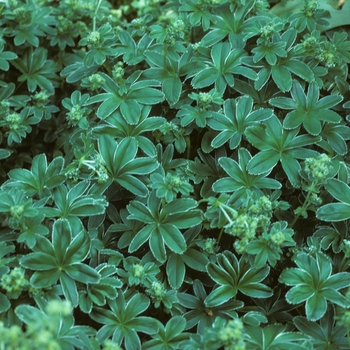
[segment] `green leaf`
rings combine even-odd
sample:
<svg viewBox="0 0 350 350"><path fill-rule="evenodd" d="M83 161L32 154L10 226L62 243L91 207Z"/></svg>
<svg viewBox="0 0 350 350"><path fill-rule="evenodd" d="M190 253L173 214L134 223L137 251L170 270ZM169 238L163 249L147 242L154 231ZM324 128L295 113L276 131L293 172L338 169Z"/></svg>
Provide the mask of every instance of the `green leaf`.
<svg viewBox="0 0 350 350"><path fill-rule="evenodd" d="M307 300L311 297L314 293L312 289L306 285L297 285L288 291L286 295L286 299L289 303L294 304L298 304Z"/></svg>
<svg viewBox="0 0 350 350"><path fill-rule="evenodd" d="M306 312L309 320L314 321L318 320L323 317L327 310L327 302L325 297L319 293L315 294L308 299L307 298L306 305Z"/></svg>
<svg viewBox="0 0 350 350"><path fill-rule="evenodd" d="M73 278L72 278L65 273L60 274L60 282L64 296L71 302L74 307L78 305L79 299L79 297L76 284Z"/></svg>
<svg viewBox="0 0 350 350"><path fill-rule="evenodd" d="M42 319L44 315L42 311L32 306L24 304L23 304L16 307L15 312L19 319L23 322L27 324L31 324L36 322L38 320Z"/></svg>
<svg viewBox="0 0 350 350"><path fill-rule="evenodd" d="M52 237L52 241L55 252L55 256L57 260L56 266L63 264L65 256L67 249L71 242L72 235L71 234L71 227L67 219L62 219L54 222L53 229Z"/></svg>
<svg viewBox="0 0 350 350"><path fill-rule="evenodd" d="M89 284L98 283L100 280L100 276L98 272L96 270L89 266L82 263L75 263L65 268L65 272L73 279L77 281L82 283Z"/></svg>
<svg viewBox="0 0 350 350"><path fill-rule="evenodd" d="M347 220L350 218L350 205L349 205L342 203L330 203L332 204L327 204L318 209L316 213L317 218L321 220L331 222L335 222Z"/></svg>
<svg viewBox="0 0 350 350"><path fill-rule="evenodd" d="M169 248L169 249L178 254L182 254L186 249L186 242L183 236L177 227L171 224L168 223L164 223L159 227L159 231L162 236L165 243Z"/></svg>
<svg viewBox="0 0 350 350"><path fill-rule="evenodd" d="M184 254L183 253L182 258L186 265L195 270L203 272L207 270L205 268L208 263L208 259L203 253L198 251L198 250L192 248L188 248Z"/></svg>
<svg viewBox="0 0 350 350"><path fill-rule="evenodd" d="M136 89L128 94L128 99L131 100L135 99L138 103L141 103L147 105L154 105L159 103L163 101L164 99L164 94L160 91L153 88L144 88L140 89Z"/></svg>
<svg viewBox="0 0 350 350"><path fill-rule="evenodd" d="M149 246L153 255L159 262L164 263L166 259L166 250L165 248L163 236L159 233L157 229L153 230L150 236L149 242Z"/></svg>
<svg viewBox="0 0 350 350"><path fill-rule="evenodd" d="M221 305L229 300L234 297L237 293L237 289L231 286L227 285L223 285L213 290L206 298L204 302L207 307L215 307Z"/></svg>
<svg viewBox="0 0 350 350"><path fill-rule="evenodd" d="M7 297L2 293L0 293L0 313L3 313L7 311L11 306L11 304Z"/></svg>
<svg viewBox="0 0 350 350"><path fill-rule="evenodd" d="M22 266L29 269L41 271L50 270L58 266L55 257L52 256L48 254L41 252L34 252L36 253L31 253L24 256L20 259L20 262Z"/></svg>
<svg viewBox="0 0 350 350"><path fill-rule="evenodd" d="M282 156L279 154L274 150L266 150L268 151L260 152L251 159L248 164L248 171L253 172L251 173L259 175L267 172L271 172Z"/></svg>
<svg viewBox="0 0 350 350"><path fill-rule="evenodd" d="M140 116L141 112L140 107L136 100L129 99L121 102L120 107L120 111L123 117L124 117L128 124L132 125L136 125L138 123Z"/></svg>
<svg viewBox="0 0 350 350"><path fill-rule="evenodd" d="M330 194L336 199L346 204L350 205L350 187L345 183L344 182L337 179L328 179L326 184L325 187Z"/></svg>
<svg viewBox="0 0 350 350"><path fill-rule="evenodd" d="M56 284L58 279L60 278L61 272L57 267L52 269L44 271L35 271L30 280L31 284L37 288L48 288Z"/></svg>
<svg viewBox="0 0 350 350"><path fill-rule="evenodd" d="M292 79L291 74L287 67L286 67L282 65L276 65L278 66L273 66L271 70L272 72L272 77L278 88L283 92L291 91L290 90L292 86Z"/></svg>
<svg viewBox="0 0 350 350"><path fill-rule="evenodd" d="M184 280L186 270L185 265L181 256L177 254L172 254L168 259L166 267L166 271L171 288L175 289L179 289L181 286Z"/></svg>
<svg viewBox="0 0 350 350"><path fill-rule="evenodd" d="M162 85L162 90L167 100L171 105L176 103L179 99L182 91L182 84L181 80L177 77L173 77L165 79Z"/></svg>
<svg viewBox="0 0 350 350"><path fill-rule="evenodd" d="M285 269L280 276L280 281L290 285L295 286L286 293L286 299L289 303L296 304L305 302L305 308L307 319L315 321L323 317L327 310L327 300L344 305L349 304L338 291L342 287L350 285L350 273L346 273L331 275L331 270L332 266L330 258L321 252L316 253L316 259L312 256L302 252L295 257L295 262L300 268ZM343 278L345 283L337 283L338 279ZM331 284L333 280L335 283Z"/></svg>

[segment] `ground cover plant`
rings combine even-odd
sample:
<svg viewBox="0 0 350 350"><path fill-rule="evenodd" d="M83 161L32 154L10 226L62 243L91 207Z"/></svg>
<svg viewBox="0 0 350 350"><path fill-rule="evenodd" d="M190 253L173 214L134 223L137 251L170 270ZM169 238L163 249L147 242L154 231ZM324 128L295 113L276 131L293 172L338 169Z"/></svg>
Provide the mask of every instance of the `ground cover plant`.
<svg viewBox="0 0 350 350"><path fill-rule="evenodd" d="M348 66L350 62L350 3L345 1L287 0L136 0L132 1L80 0L9 0L0 3L0 349L94 349L274 350L349 349L350 315L350 189L349 185L350 87Z"/></svg>

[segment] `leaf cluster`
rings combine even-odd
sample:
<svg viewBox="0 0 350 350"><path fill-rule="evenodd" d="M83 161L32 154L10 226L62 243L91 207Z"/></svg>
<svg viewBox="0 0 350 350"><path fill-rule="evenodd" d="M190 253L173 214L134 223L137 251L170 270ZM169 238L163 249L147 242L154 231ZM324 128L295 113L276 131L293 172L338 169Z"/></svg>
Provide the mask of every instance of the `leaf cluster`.
<svg viewBox="0 0 350 350"><path fill-rule="evenodd" d="M349 18L345 16L349 3L338 9L318 0L297 0L292 12L288 1L248 0L177 0L167 1L63 0L7 0L0 3L0 349L208 349L304 349L349 349L350 311L350 189L349 185L350 89L348 66L350 62Z"/></svg>

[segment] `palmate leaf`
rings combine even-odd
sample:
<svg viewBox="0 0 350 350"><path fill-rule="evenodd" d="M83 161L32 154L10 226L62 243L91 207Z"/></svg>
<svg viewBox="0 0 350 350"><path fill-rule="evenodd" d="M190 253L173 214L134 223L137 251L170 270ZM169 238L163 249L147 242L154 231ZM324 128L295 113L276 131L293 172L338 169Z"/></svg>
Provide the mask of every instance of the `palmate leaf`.
<svg viewBox="0 0 350 350"><path fill-rule="evenodd" d="M281 123L277 117L273 115L265 124L265 126L251 126L246 129L245 135L250 143L261 151L250 160L247 166L248 172L252 174L260 174L271 171L279 161L282 167L291 183L295 186L298 186L300 182L299 172L301 168L299 163L296 158L301 159L315 156L319 153L313 150L304 148L306 146L314 143L320 140L320 137L308 135L303 135L297 136L299 132L299 128L288 130L283 129Z"/></svg>
<svg viewBox="0 0 350 350"><path fill-rule="evenodd" d="M208 295L205 300L205 304L209 307L218 306L228 301L236 295L238 291L248 296L255 298L266 298L272 296L272 290L261 282L266 278L270 270L268 266L265 266L261 268L250 267L250 264L241 259L238 261L235 255L229 251L225 251L225 252L217 255L217 264L211 263L207 264L207 271L212 280L216 282L219 286Z"/></svg>
<svg viewBox="0 0 350 350"><path fill-rule="evenodd" d="M81 263L87 256L90 250L90 236L84 231L79 232L73 239L72 234L72 230L68 220L64 219L59 219L53 224L52 243L45 237L39 236L33 252L21 257L20 264L24 267L35 271L31 278L31 283L38 288L46 288L52 286L59 279L65 296L75 307L78 303L78 294L76 282L85 283L97 283L100 279L100 275L96 270L89 266Z"/></svg>
<svg viewBox="0 0 350 350"><path fill-rule="evenodd" d="M150 79L156 79L162 82L162 91L170 105L175 104L179 100L182 90L182 86L183 84L180 78L181 77L198 71L205 66L203 63L191 60L192 56L190 50L188 50L180 56L178 54L170 56L166 56L159 50L152 48L152 50L146 50L144 53L147 62L150 64L151 68L147 69L143 72L143 76Z"/></svg>
<svg viewBox="0 0 350 350"><path fill-rule="evenodd" d="M18 77L18 82L27 81L28 91L35 91L38 85L42 90L46 90L50 92L54 92L54 87L58 86L58 76L54 73L59 70L59 64L51 60L46 60L47 54L47 50L43 48L39 47L33 51L32 47L27 49L21 58L11 62L11 64L19 70L23 74Z"/></svg>
<svg viewBox="0 0 350 350"><path fill-rule="evenodd" d="M175 199L167 204L160 210L161 199L156 196L156 192L154 189L148 197L147 206L139 201L131 201L127 208L130 214L128 219L136 220L148 223L135 236L129 246L129 252L133 252L140 248L143 244L149 240L149 245L153 255L158 261L163 262L166 260L166 253L165 244L173 253L181 254L185 252L187 245L184 236L179 229L188 228L198 225L201 221L201 216L199 211L195 209L197 202L192 199Z"/></svg>
<svg viewBox="0 0 350 350"><path fill-rule="evenodd" d="M205 302L207 295L207 293L203 284L200 280L196 279L193 284L193 294L182 293L178 293L179 303L183 306L190 310L185 313L184 316L187 320L186 329L190 329L197 325L197 331L199 334L203 334L206 327L210 327L213 323L216 317L221 316L219 317L225 318L229 315L231 315L233 311L240 308L244 305L242 301L232 299L217 306L208 307Z"/></svg>
<svg viewBox="0 0 350 350"><path fill-rule="evenodd" d="M332 348L341 350L345 350L349 348L349 343L346 335L347 333L346 327L339 324L337 324L333 305L329 305L326 314L320 319L319 323L313 322L302 316L298 316L293 319L293 322L300 332L310 337L310 341L313 343L315 349L327 349Z"/></svg>
<svg viewBox="0 0 350 350"><path fill-rule="evenodd" d="M218 113L212 113L212 117L208 120L207 124L213 129L221 132L212 140L211 145L215 148L220 147L227 142L229 142L230 149L235 149L240 144L244 131L249 126L268 119L272 116L273 112L271 109L261 108L262 109L253 110L253 99L249 96L243 96L238 99L229 99L224 102L224 114Z"/></svg>
<svg viewBox="0 0 350 350"><path fill-rule="evenodd" d="M232 87L234 84L233 74L242 75L254 81L257 77L256 73L251 69L242 65L241 62L242 58L248 54L242 49L232 49L229 42L215 44L212 48L211 53L211 61L206 62L207 67L196 74L192 81L193 88L201 88L209 86L215 83L215 87L218 92L222 94L225 92L227 85Z"/></svg>
<svg viewBox="0 0 350 350"><path fill-rule="evenodd" d="M189 337L190 333L183 332L186 326L186 319L182 316L173 316L167 323L165 327L161 324L159 324L159 329L156 334L152 335L152 339L146 342L142 345L142 349L150 349L154 350L162 348L171 350L172 349L178 349L181 342L187 340Z"/></svg>
<svg viewBox="0 0 350 350"><path fill-rule="evenodd" d="M274 267L279 259L282 252L281 248L283 247L296 245L292 238L293 230L287 227L288 223L284 221L279 221L272 224L270 230L269 235L263 233L258 239L254 239L247 245L246 249L247 253L255 255L254 264L257 267L261 267L265 265L267 260L271 266ZM279 233L283 234L284 240L282 244L278 246L271 244L270 238L272 233Z"/></svg>
<svg viewBox="0 0 350 350"><path fill-rule="evenodd" d="M114 138L109 135L100 135L98 142L98 147L103 160L104 160L109 177L128 190L133 193L140 196L145 197L148 192L146 185L133 175L143 175L151 173L158 167L158 163L155 158L145 157L135 157L138 149L138 144L136 139L131 137L123 139L119 143L114 140Z"/></svg>
<svg viewBox="0 0 350 350"><path fill-rule="evenodd" d="M126 81L120 85L115 82L111 77L106 74L102 73L101 74L105 80L105 83L102 87L106 92L93 96L86 104L92 104L98 102L103 102L98 108L97 113L98 117L102 119L106 118L119 108L122 115L129 124L137 124L141 114L141 105L154 105L164 100L164 94L160 91L154 88L160 85L159 81L155 80L145 80L137 81L141 73L135 72L135 74L130 75Z"/></svg>
<svg viewBox="0 0 350 350"><path fill-rule="evenodd" d="M215 16L212 20L211 30L204 36L201 42L206 47L214 45L223 39L228 36L228 38L232 46L236 48L244 48L246 42L244 32L245 29L251 25L250 19L254 18L247 19L246 17L256 2L253 0L243 0L237 7L236 4L225 4L224 6L220 6L214 9ZM197 5L197 12L198 8L202 8ZM203 13L207 14L207 10Z"/></svg>
<svg viewBox="0 0 350 350"><path fill-rule="evenodd" d="M14 52L8 51L3 51L4 47L4 43L2 41L0 44L0 70L7 71L9 70L10 66L9 62L8 61L16 59L18 56Z"/></svg>
<svg viewBox="0 0 350 350"><path fill-rule="evenodd" d="M265 327L246 326L247 337L246 341L248 344L249 348L254 349L269 350L267 349L291 350L289 349L298 350L302 350L306 348L302 345L308 338L301 333L297 332L285 332L286 328L286 325L277 324L275 325L269 325Z"/></svg>
<svg viewBox="0 0 350 350"><path fill-rule="evenodd" d="M103 342L112 336L112 340L117 342L120 346L123 342L127 350L141 349L141 343L138 333L153 334L157 332L159 326L157 321L151 317L143 316L138 316L148 308L150 301L144 294L139 293L135 294L130 298L126 300L124 294L119 291L116 299L112 300L108 300L109 310L102 308L94 308L91 314L91 318L95 321L105 325L97 332L97 339L101 342Z"/></svg>
<svg viewBox="0 0 350 350"><path fill-rule="evenodd" d="M282 186L278 181L267 177L272 169L267 169L267 171L256 174L252 174L248 172L247 167L252 158L248 150L244 148L240 148L238 152L238 162L237 162L230 158L224 157L219 158L219 163L220 165L230 177L225 177L215 181L212 187L215 192L221 192L246 191L250 190L262 194L261 189L269 188L270 189L278 189Z"/></svg>
<svg viewBox="0 0 350 350"><path fill-rule="evenodd" d="M248 57L246 63L251 66L261 68L258 74L258 78L255 82L255 89L260 90L267 84L271 77L279 89L283 92L289 91L292 87L292 74L296 75L307 82L311 82L314 78L314 74L310 67L295 56L293 49L293 45L297 37L297 31L293 27L284 32L279 38L281 43L286 43L285 49L288 53L285 56L285 50L281 56L277 58L277 63L272 65L270 63L261 61L255 63L253 58Z"/></svg>
<svg viewBox="0 0 350 350"><path fill-rule="evenodd" d="M311 135L319 135L322 129L321 120L330 123L339 123L342 119L339 114L329 109L342 101L342 96L338 95L331 95L324 97L319 100L319 89L316 83L310 83L307 95L304 92L299 82L295 81L294 80L291 92L292 99L283 97L278 97L270 99L269 103L274 106L284 109L293 109L293 111L287 114L284 120L283 127L286 129L293 129L299 127L302 123L306 131Z"/></svg>
<svg viewBox="0 0 350 350"><path fill-rule="evenodd" d="M47 166L47 159L45 154L41 154L34 157L32 163L31 170L23 169L12 169L9 173L10 180L7 183L8 185L21 188L31 195L38 193L40 197L50 194L52 189L61 184L66 178L62 171L64 163L64 159L61 157L57 157Z"/></svg>
<svg viewBox="0 0 350 350"><path fill-rule="evenodd" d="M330 260L324 253L317 253L315 258L303 252L298 254L295 259L295 262L300 268L290 268L283 271L280 276L280 282L294 287L286 293L286 300L292 304L297 304L305 302L305 306L306 316L308 320L315 321L323 317L327 310L327 300L340 306L345 308L350 306L350 304L346 297L341 294L338 290L350 286L350 273L343 272L332 275L332 265Z"/></svg>
<svg viewBox="0 0 350 350"><path fill-rule="evenodd" d="M324 145L329 147L333 150L340 155L344 156L348 151L348 149L346 141L350 139L350 127L344 125L330 124L326 124L322 130L320 134L323 140L321 147Z"/></svg>
<svg viewBox="0 0 350 350"><path fill-rule="evenodd" d="M89 181L82 181L77 184L68 190L68 188L63 183L54 190L52 196L57 207L45 207L40 210L48 217L58 217L67 219L71 224L74 231L79 231L82 227L82 223L79 217L89 216L103 214L108 203L103 195L90 193L91 189Z"/></svg>
<svg viewBox="0 0 350 350"><path fill-rule="evenodd" d="M346 220L350 218L350 188L347 184L340 180L336 179L328 179L325 187L330 194L336 199L340 201L340 203L333 203L327 204L318 209L316 215L321 220L334 222L335 221L341 221Z"/></svg>

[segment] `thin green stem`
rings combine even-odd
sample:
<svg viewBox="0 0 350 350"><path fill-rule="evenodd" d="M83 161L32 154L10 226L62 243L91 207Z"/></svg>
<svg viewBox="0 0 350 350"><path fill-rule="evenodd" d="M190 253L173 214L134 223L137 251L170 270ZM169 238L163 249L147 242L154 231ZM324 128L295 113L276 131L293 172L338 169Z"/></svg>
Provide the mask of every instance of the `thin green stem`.
<svg viewBox="0 0 350 350"><path fill-rule="evenodd" d="M230 224L231 224L233 223L231 219L228 215L224 208L223 209L222 205L219 206L220 209L223 213Z"/></svg>
<svg viewBox="0 0 350 350"><path fill-rule="evenodd" d="M22 85L23 85L24 81L23 81L19 83L16 88L14 92L15 94L19 89Z"/></svg>
<svg viewBox="0 0 350 350"><path fill-rule="evenodd" d="M96 31L96 20L98 11L101 4L102 0L97 0L97 2L95 10L93 17L93 31Z"/></svg>
<svg viewBox="0 0 350 350"><path fill-rule="evenodd" d="M349 263L347 258L345 254L344 255L341 262L340 263L339 267L340 271L346 271L349 265Z"/></svg>
<svg viewBox="0 0 350 350"><path fill-rule="evenodd" d="M186 136L185 139L187 149L186 154L186 159L189 159L190 155L191 147L191 141L189 136Z"/></svg>
<svg viewBox="0 0 350 350"><path fill-rule="evenodd" d="M223 234L224 230L224 227L222 227L219 234L217 241L218 246L219 244L219 243Z"/></svg>
<svg viewBox="0 0 350 350"><path fill-rule="evenodd" d="M163 59L164 69L166 69L167 62L166 59L167 50L167 46L165 43L163 51Z"/></svg>
<svg viewBox="0 0 350 350"><path fill-rule="evenodd" d="M299 218L302 212L307 209L310 203L309 199L312 192L310 191L308 191L308 192L301 210L300 211L295 217L293 221L290 225L290 228L292 228L295 224Z"/></svg>

